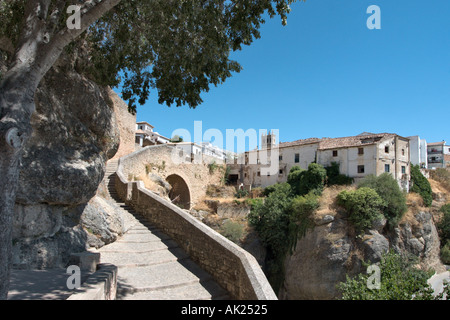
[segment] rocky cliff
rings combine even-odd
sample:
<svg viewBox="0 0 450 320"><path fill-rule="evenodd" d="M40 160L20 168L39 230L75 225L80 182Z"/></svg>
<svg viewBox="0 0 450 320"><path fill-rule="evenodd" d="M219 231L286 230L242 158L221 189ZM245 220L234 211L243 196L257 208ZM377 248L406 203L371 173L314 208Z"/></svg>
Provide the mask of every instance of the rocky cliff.
<svg viewBox="0 0 450 320"><path fill-rule="evenodd" d="M98 189L104 177L106 161L114 156L119 147L120 135L116 117L117 97L109 88L101 87L75 71L71 66L62 59L59 63L49 71L41 83L35 96L36 111L32 118L33 134L26 146L21 165L19 187L16 202L13 237L13 262L15 268L49 268L65 266L71 253L84 251L91 246L99 246L112 241L123 232L123 224L110 202L98 193Z"/></svg>
<svg viewBox="0 0 450 320"><path fill-rule="evenodd" d="M385 225L385 221L381 221L371 230L367 230L364 236L358 237L347 218L347 214L332 204L328 207L322 208L314 217L315 227L309 231L304 237L298 240L294 253L285 260L285 279L283 287L279 294L280 299L334 299L339 298L340 294L336 287L339 282L345 281L347 275L351 276L364 271L363 262L378 262L384 252L391 249L403 254L411 254L419 258L419 267L426 269L431 268L438 272L444 272L445 268L439 258L439 240L432 213L420 206L411 207L397 227L390 231Z"/></svg>

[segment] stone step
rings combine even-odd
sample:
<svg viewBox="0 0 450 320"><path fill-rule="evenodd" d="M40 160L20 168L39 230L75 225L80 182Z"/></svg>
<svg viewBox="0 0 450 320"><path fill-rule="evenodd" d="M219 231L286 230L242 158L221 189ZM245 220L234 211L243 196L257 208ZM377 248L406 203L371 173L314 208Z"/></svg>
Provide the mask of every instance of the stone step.
<svg viewBox="0 0 450 320"><path fill-rule="evenodd" d="M159 250L146 253L131 253L124 255L123 253L111 252L101 252L101 262L105 261L113 264L120 268L118 269L127 268L142 267L173 262L189 258L189 256L180 248L173 248L169 250Z"/></svg>
<svg viewBox="0 0 450 320"><path fill-rule="evenodd" d="M124 268L119 270L118 275L118 279L120 279L118 286L118 290L121 294L141 292L147 292L156 290L160 290L179 287L195 283L206 282L212 279L211 276L199 267L189 259L147 266L131 268Z"/></svg>
<svg viewBox="0 0 450 320"><path fill-rule="evenodd" d="M143 243L131 243L121 242L117 241L99 249L100 253L106 252L129 253L127 254L136 253L147 253L159 250L165 250L174 248L178 247L177 243L172 240L167 240L163 241L157 240L159 241L154 241L150 243L149 242Z"/></svg>
<svg viewBox="0 0 450 320"><path fill-rule="evenodd" d="M229 299L228 293L213 281L201 282L203 283L197 282L175 287L149 291L137 292L131 294L124 292L118 299L125 300L220 300Z"/></svg>

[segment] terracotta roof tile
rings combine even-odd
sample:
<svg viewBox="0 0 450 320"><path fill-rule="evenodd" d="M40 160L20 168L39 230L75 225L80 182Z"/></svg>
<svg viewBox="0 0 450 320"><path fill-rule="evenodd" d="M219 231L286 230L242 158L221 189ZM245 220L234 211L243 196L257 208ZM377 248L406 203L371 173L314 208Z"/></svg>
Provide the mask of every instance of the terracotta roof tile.
<svg viewBox="0 0 450 320"><path fill-rule="evenodd" d="M279 144L279 148L287 147L300 146L309 144L313 144L318 143L318 150L323 150L340 148L349 147L355 147L373 144L384 139L389 138L396 136L395 134L389 133L381 133L377 134L367 133L363 133L363 134L355 136L335 138L314 138L302 139L290 142L284 142Z"/></svg>

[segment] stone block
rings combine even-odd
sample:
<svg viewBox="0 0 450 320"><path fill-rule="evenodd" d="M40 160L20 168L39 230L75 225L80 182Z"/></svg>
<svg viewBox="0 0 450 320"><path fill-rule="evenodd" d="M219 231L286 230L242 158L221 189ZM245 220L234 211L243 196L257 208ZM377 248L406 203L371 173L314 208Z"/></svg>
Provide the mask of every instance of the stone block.
<svg viewBox="0 0 450 320"><path fill-rule="evenodd" d="M85 251L85 252L71 254L69 262L69 265L78 265L82 271L94 272L97 270L97 266L100 262L100 253L96 252Z"/></svg>

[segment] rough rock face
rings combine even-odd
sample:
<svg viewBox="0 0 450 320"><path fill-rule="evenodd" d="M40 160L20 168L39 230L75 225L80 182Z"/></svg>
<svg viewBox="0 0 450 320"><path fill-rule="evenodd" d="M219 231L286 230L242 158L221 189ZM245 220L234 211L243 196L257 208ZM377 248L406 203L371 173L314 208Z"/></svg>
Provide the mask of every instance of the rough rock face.
<svg viewBox="0 0 450 320"><path fill-rule="evenodd" d="M103 178L106 160L112 157L118 148L119 134L112 105L107 94L107 90L98 86L92 82L73 71L63 71L56 69L51 69L41 83L36 94L36 111L32 119L33 133L26 146L21 167L19 188L16 202L23 204L45 203L61 205L71 205L85 203L94 196L98 186Z"/></svg>
<svg viewBox="0 0 450 320"><path fill-rule="evenodd" d="M101 87L67 67L53 67L40 84L35 97L36 111L32 118L33 133L26 146L21 166L19 185L15 210L13 238L13 263L15 268L50 268L64 266L71 253L84 251L91 246L100 246L115 240L121 233L121 221L107 201L95 195L104 175L106 161L116 153L119 143L119 132L116 122L113 103L109 97L110 89Z"/></svg>
<svg viewBox="0 0 450 320"><path fill-rule="evenodd" d="M364 271L362 261L375 263L379 261L383 253L391 249L404 254L412 254L420 259L420 267L427 269L431 268L438 272L442 272L446 270L439 259L439 238L430 213L421 211L415 214L410 214L400 223L398 227L391 231L382 228L383 224L376 226L376 230L367 230L363 237L356 237L353 229L348 222L345 215L337 214L333 217L331 213L315 219L315 228L307 232L305 236L298 240L295 252L285 260L285 278L284 285L279 294L280 299L334 299L339 298L340 294L336 287L339 282L345 281L347 275L351 276Z"/></svg>

